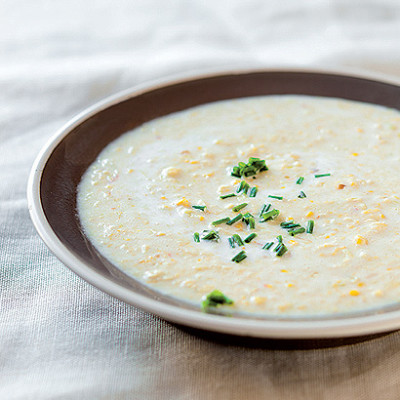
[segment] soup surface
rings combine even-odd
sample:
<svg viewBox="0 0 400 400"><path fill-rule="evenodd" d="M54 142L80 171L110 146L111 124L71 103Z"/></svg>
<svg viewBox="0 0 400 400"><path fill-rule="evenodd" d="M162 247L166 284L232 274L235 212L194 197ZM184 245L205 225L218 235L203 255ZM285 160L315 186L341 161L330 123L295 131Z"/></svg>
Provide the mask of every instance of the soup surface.
<svg viewBox="0 0 400 400"><path fill-rule="evenodd" d="M153 120L125 134L107 146L85 173L78 189L78 213L85 233L97 249L116 266L159 291L200 305L205 296L217 289L234 302L225 306L230 310L268 315L318 315L363 310L398 302L400 298L400 131L400 115L398 111L373 105L336 99L304 96L284 95L230 100L208 104Z"/></svg>

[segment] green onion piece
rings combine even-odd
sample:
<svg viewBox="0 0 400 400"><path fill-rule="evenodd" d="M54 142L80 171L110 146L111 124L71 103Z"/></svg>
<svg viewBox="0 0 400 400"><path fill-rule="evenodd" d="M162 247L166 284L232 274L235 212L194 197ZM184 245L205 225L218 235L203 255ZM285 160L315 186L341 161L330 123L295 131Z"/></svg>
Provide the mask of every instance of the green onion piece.
<svg viewBox="0 0 400 400"><path fill-rule="evenodd" d="M283 200L283 197L281 196L268 195L269 198L273 198L279 200Z"/></svg>
<svg viewBox="0 0 400 400"><path fill-rule="evenodd" d="M270 207L271 209L271 204L265 205L267 204L264 204L261 211L259 215L260 216L264 213L268 211L269 211Z"/></svg>
<svg viewBox="0 0 400 400"><path fill-rule="evenodd" d="M287 248L283 243L279 243L278 246L275 247L274 250L276 253L276 255L280 257L287 252L288 249Z"/></svg>
<svg viewBox="0 0 400 400"><path fill-rule="evenodd" d="M249 220L249 225L250 229L255 229L255 221L254 217L250 217Z"/></svg>
<svg viewBox="0 0 400 400"><path fill-rule="evenodd" d="M244 239L245 244L246 243L250 243L257 235L256 233L252 233Z"/></svg>
<svg viewBox="0 0 400 400"><path fill-rule="evenodd" d="M282 243L283 237L282 239L282 235L279 235L275 238L279 241L278 242Z"/></svg>
<svg viewBox="0 0 400 400"><path fill-rule="evenodd" d="M314 222L313 220L309 220L307 224L307 233L312 234L313 232L314 226Z"/></svg>
<svg viewBox="0 0 400 400"><path fill-rule="evenodd" d="M256 197L256 195L258 191L257 187L253 187L250 191L249 197Z"/></svg>
<svg viewBox="0 0 400 400"><path fill-rule="evenodd" d="M194 209L197 209L203 211L206 209L206 206L199 206L195 205L191 207Z"/></svg>
<svg viewBox="0 0 400 400"><path fill-rule="evenodd" d="M200 236L198 232L195 232L193 236L194 236L194 241L198 243L200 242Z"/></svg>
<svg viewBox="0 0 400 400"><path fill-rule="evenodd" d="M243 246L244 244L243 240L241 238L238 234L234 234L232 237L235 242L240 246Z"/></svg>
<svg viewBox="0 0 400 400"><path fill-rule="evenodd" d="M233 168L233 169L231 173L231 177L232 176L240 178L241 177L240 168L236 166L234 167Z"/></svg>
<svg viewBox="0 0 400 400"><path fill-rule="evenodd" d="M274 242L268 242L261 248L267 250L268 250L273 246Z"/></svg>
<svg viewBox="0 0 400 400"><path fill-rule="evenodd" d="M250 189L250 185L246 182L245 181L241 181L236 191L238 193L242 192L246 194L247 194L248 190Z"/></svg>
<svg viewBox="0 0 400 400"><path fill-rule="evenodd" d="M263 222L274 219L279 215L279 210L273 209L273 210L266 212L265 212L261 215L261 219L260 222Z"/></svg>
<svg viewBox="0 0 400 400"><path fill-rule="evenodd" d="M245 176L246 177L255 175L259 172L265 171L269 169L268 168L265 163L265 160L262 160L258 158L252 157L250 157L248 163L240 162L239 161L238 166L234 166L231 173L232 176L239 177Z"/></svg>
<svg viewBox="0 0 400 400"><path fill-rule="evenodd" d="M302 191L300 191L300 195L299 193L298 198L306 198L307 197L305 193Z"/></svg>
<svg viewBox="0 0 400 400"><path fill-rule="evenodd" d="M232 211L237 212L244 208L249 204L247 203L243 203L238 205L234 207L233 207Z"/></svg>
<svg viewBox="0 0 400 400"><path fill-rule="evenodd" d="M212 222L212 226L213 224L214 226L229 222L230 220L230 218L228 217L224 218L223 218Z"/></svg>
<svg viewBox="0 0 400 400"><path fill-rule="evenodd" d="M213 291L206 296L205 296L203 301L202 302L202 306L203 310L206 310L211 307L216 307L222 305L231 305L235 302L229 298L222 293L221 291L217 290L213 290Z"/></svg>
<svg viewBox="0 0 400 400"><path fill-rule="evenodd" d="M232 238L228 238L228 241L231 248L235 248L235 242Z"/></svg>
<svg viewBox="0 0 400 400"><path fill-rule="evenodd" d="M236 197L236 194L232 193L231 194L223 195L220 196L220 199L224 199L232 197Z"/></svg>
<svg viewBox="0 0 400 400"><path fill-rule="evenodd" d="M242 250L242 251L238 253L238 254L233 257L231 261L238 263L245 259L247 256L244 250Z"/></svg>
<svg viewBox="0 0 400 400"><path fill-rule="evenodd" d="M298 227L300 227L300 224L289 222L283 222L279 225L284 229L292 229Z"/></svg>
<svg viewBox="0 0 400 400"><path fill-rule="evenodd" d="M203 231L203 235L201 239L204 240L209 240L218 241L220 238L217 232L213 230L209 231Z"/></svg>
<svg viewBox="0 0 400 400"><path fill-rule="evenodd" d="M304 177L299 177L297 181L296 180L296 184L300 184L304 181Z"/></svg>
<svg viewBox="0 0 400 400"><path fill-rule="evenodd" d="M288 233L292 236L294 236L298 234L303 233L305 232L305 228L301 227L293 230L290 230Z"/></svg>
<svg viewBox="0 0 400 400"><path fill-rule="evenodd" d="M232 219L231 219L227 222L225 223L228 225L232 225L242 219L243 216L240 212L237 216Z"/></svg>
<svg viewBox="0 0 400 400"><path fill-rule="evenodd" d="M316 177L314 178L326 177L331 175L330 173L327 173L323 174L319 174L313 175Z"/></svg>

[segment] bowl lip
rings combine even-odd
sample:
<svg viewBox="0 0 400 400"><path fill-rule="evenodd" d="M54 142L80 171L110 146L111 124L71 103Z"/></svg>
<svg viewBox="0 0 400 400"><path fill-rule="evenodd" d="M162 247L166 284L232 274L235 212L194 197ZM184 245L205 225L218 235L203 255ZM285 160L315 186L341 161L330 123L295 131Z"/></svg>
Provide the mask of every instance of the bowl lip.
<svg viewBox="0 0 400 400"><path fill-rule="evenodd" d="M107 108L131 98L160 88L190 81L221 76L263 73L286 73L325 74L370 80L400 86L400 78L377 72L365 71L353 68L331 67L277 67L242 68L230 70L222 69L215 69L204 72L181 74L147 82L119 92L100 101L82 111L61 127L47 142L42 148L35 160L29 175L27 187L28 207L31 219L39 235L47 246L59 260L75 273L93 286L118 299L172 322L203 330L249 337L283 339L308 339L349 337L380 333L400 328L400 310L388 311L362 316L325 319L300 321L292 320L264 320L227 317L184 309L177 306L169 305L137 293L112 281L90 268L70 251L55 234L45 215L40 196L40 187L43 171L48 160L59 143L76 127L89 118Z"/></svg>

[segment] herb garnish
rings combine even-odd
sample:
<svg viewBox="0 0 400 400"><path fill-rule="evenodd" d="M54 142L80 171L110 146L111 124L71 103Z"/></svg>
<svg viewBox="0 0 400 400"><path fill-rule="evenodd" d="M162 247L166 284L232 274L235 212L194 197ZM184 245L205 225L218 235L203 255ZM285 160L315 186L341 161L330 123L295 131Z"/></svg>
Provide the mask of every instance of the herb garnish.
<svg viewBox="0 0 400 400"><path fill-rule="evenodd" d="M221 194L220 199L224 199L232 197L236 197L236 194L232 193L226 195L222 195Z"/></svg>
<svg viewBox="0 0 400 400"><path fill-rule="evenodd" d="M269 170L265 163L265 160L262 160L258 158L252 157L250 157L248 163L240 162L239 161L238 166L234 166L231 175L240 178L243 176L248 177L254 175L255 175L259 172L265 171Z"/></svg>
<svg viewBox="0 0 400 400"><path fill-rule="evenodd" d="M281 196L268 195L269 198L271 198L279 200L283 200L283 197Z"/></svg>
<svg viewBox="0 0 400 400"><path fill-rule="evenodd" d="M192 207L193 209L197 209L203 211L206 209L206 206L193 205Z"/></svg>
<svg viewBox="0 0 400 400"><path fill-rule="evenodd" d="M250 185L246 182L245 181L241 181L236 191L237 193L241 193L242 192L246 194L247 194L248 190L250 189Z"/></svg>
<svg viewBox="0 0 400 400"><path fill-rule="evenodd" d="M244 239L245 244L246 243L250 243L257 235L256 233L252 233Z"/></svg>
<svg viewBox="0 0 400 400"><path fill-rule="evenodd" d="M240 252L231 259L231 261L238 263L242 261L246 258L247 258L247 256L244 250L243 250Z"/></svg>
<svg viewBox="0 0 400 400"><path fill-rule="evenodd" d="M275 252L277 256L281 257L282 255L286 253L288 249L287 248L283 243L284 242L279 242L277 246L274 249Z"/></svg>
<svg viewBox="0 0 400 400"><path fill-rule="evenodd" d="M309 220L307 224L307 233L312 234L313 232L314 226L314 222L313 220Z"/></svg>
<svg viewBox="0 0 400 400"><path fill-rule="evenodd" d="M306 198L307 197L305 193L302 191L300 191L300 195L299 193L298 198Z"/></svg>
<svg viewBox="0 0 400 400"><path fill-rule="evenodd" d="M226 223L227 225L231 225L237 222L242 219L243 215L240 213L237 215L232 219L231 219L227 222Z"/></svg>
<svg viewBox="0 0 400 400"><path fill-rule="evenodd" d="M271 209L271 204L265 205L267 204L264 204L261 211L259 215L260 216L264 213L268 211L269 211L270 207Z"/></svg>
<svg viewBox="0 0 400 400"><path fill-rule="evenodd" d="M279 214L279 210L275 209L272 210L267 212L264 212L261 216L260 222L266 222L266 221L275 219Z"/></svg>
<svg viewBox="0 0 400 400"><path fill-rule="evenodd" d="M193 236L194 236L194 241L198 243L200 242L200 236L198 232L195 232Z"/></svg>
<svg viewBox="0 0 400 400"><path fill-rule="evenodd" d="M202 306L203 310L206 310L211 307L216 307L220 305L230 305L234 303L234 301L229 298L222 293L222 292L218 290L214 290L206 296L202 302Z"/></svg>
<svg viewBox="0 0 400 400"><path fill-rule="evenodd" d="M235 242L240 246L243 246L244 244L244 243L239 234L234 234L232 237Z"/></svg>
<svg viewBox="0 0 400 400"><path fill-rule="evenodd" d="M304 181L304 177L299 177L296 182L296 184L300 184L299 185Z"/></svg>
<svg viewBox="0 0 400 400"><path fill-rule="evenodd" d="M316 177L314 178L326 177L331 175L330 173L327 173L323 174L319 174L313 175Z"/></svg>
<svg viewBox="0 0 400 400"><path fill-rule="evenodd" d="M203 240L218 241L220 238L217 232L213 230L209 231L208 230L204 230L203 232L203 236L200 238Z"/></svg>
<svg viewBox="0 0 400 400"><path fill-rule="evenodd" d="M230 218L228 217L224 218L223 218L212 222L212 226L213 224L214 226L229 222L230 220Z"/></svg>
<svg viewBox="0 0 400 400"><path fill-rule="evenodd" d="M240 204L232 208L232 211L237 212L244 208L249 204L247 203L244 203Z"/></svg>
<svg viewBox="0 0 400 400"><path fill-rule="evenodd" d="M249 197L256 197L256 195L258 191L257 187L252 187L254 188L251 188L249 195Z"/></svg>
<svg viewBox="0 0 400 400"><path fill-rule="evenodd" d="M228 241L231 248L235 248L235 240L234 242L233 238L228 238Z"/></svg>
<svg viewBox="0 0 400 400"><path fill-rule="evenodd" d="M250 229L254 229L255 227L255 221L254 217L251 213L247 212L247 213L243 215L243 220L246 224L250 226Z"/></svg>
<svg viewBox="0 0 400 400"><path fill-rule="evenodd" d="M298 228L291 230L288 232L291 236L295 236L297 234L303 233L305 232L305 228L301 227L299 228Z"/></svg>
<svg viewBox="0 0 400 400"><path fill-rule="evenodd" d="M261 248L267 250L268 250L273 246L274 242L268 242Z"/></svg>

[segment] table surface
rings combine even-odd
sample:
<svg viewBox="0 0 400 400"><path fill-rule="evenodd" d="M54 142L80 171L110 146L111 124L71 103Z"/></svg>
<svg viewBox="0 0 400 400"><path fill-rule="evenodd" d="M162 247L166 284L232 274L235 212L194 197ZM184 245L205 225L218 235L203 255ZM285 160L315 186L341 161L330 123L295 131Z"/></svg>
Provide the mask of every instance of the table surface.
<svg viewBox="0 0 400 400"><path fill-rule="evenodd" d="M49 0L28 1L2 0L0 4L0 365L0 399L234 399L398 399L400 395L400 334L396 332L358 340L312 341L243 340L191 331L171 324L108 296L81 280L55 258L38 237L29 218L26 197L27 177L33 161L40 149L55 131L78 112L102 98L135 85L176 74L223 68L230 69L246 65L265 67L277 65L306 66L345 66L378 71L400 76L400 3L396 0L385 1L309 0L294 2L252 0L184 1L141 0L112 2L100 0L54 2Z"/></svg>

